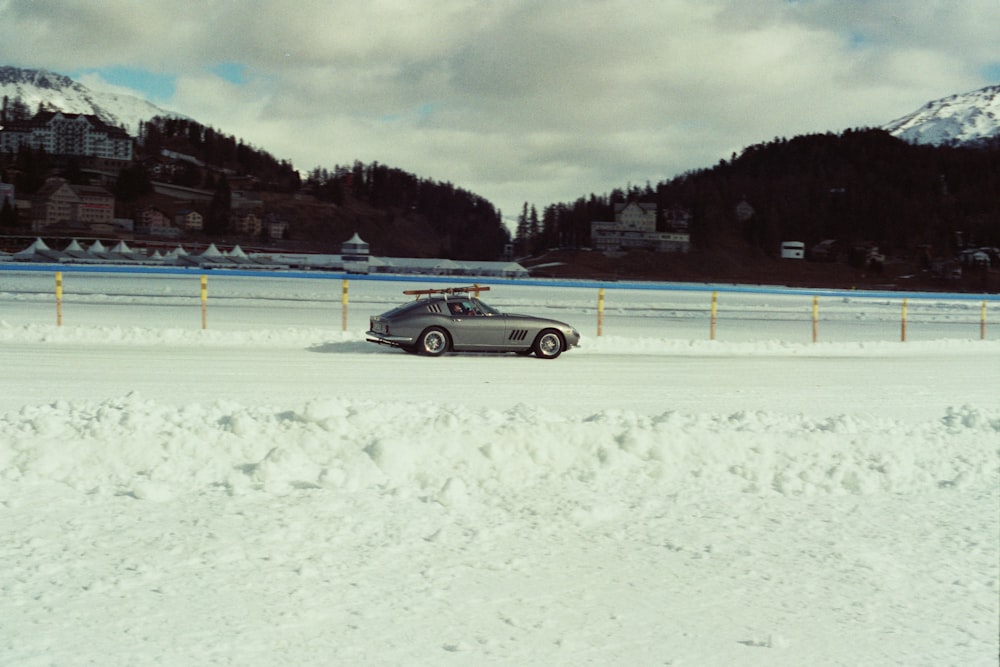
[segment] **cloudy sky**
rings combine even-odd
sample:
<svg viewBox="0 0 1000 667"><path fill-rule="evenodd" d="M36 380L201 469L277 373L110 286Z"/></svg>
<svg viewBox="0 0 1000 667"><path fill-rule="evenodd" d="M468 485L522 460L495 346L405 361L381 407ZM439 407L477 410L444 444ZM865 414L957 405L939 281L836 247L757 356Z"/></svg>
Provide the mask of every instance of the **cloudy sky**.
<svg viewBox="0 0 1000 667"><path fill-rule="evenodd" d="M486 197L512 218L526 201L541 207L631 184L655 183L727 158L747 146L783 136L884 124L934 99L1000 83L1000 0L279 0L0 0L0 65L54 69L94 88L131 92L258 146L301 169L377 161L435 180L448 181Z"/></svg>

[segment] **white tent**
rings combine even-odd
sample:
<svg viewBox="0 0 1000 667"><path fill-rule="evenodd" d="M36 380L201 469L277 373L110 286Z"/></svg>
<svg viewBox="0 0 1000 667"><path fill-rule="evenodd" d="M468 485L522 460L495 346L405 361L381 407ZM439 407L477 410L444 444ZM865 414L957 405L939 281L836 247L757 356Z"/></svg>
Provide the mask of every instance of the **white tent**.
<svg viewBox="0 0 1000 667"><path fill-rule="evenodd" d="M217 258L222 258L223 254L219 250L213 242L207 249L201 253L201 257L216 259Z"/></svg>
<svg viewBox="0 0 1000 667"><path fill-rule="evenodd" d="M35 255L37 251L41 250L44 251L50 250L41 238L36 238L36 240L28 247L14 254L15 258L23 257L24 258L29 258Z"/></svg>
<svg viewBox="0 0 1000 667"><path fill-rule="evenodd" d="M57 262L61 261L67 257L66 253L49 248L41 238L36 238L36 240L27 248L14 254L12 259L22 261Z"/></svg>
<svg viewBox="0 0 1000 667"><path fill-rule="evenodd" d="M111 252L123 255L128 255L133 254L132 248L131 250L124 241L120 241L112 248Z"/></svg>
<svg viewBox="0 0 1000 667"><path fill-rule="evenodd" d="M70 257L77 260L92 260L97 258L81 246L79 242L74 238L71 242L63 251L65 253Z"/></svg>

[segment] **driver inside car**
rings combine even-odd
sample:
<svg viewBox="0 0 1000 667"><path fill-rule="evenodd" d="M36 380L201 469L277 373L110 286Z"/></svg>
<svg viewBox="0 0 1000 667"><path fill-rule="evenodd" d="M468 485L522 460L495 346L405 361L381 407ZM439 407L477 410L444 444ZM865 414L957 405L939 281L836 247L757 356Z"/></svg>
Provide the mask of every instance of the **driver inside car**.
<svg viewBox="0 0 1000 667"><path fill-rule="evenodd" d="M477 314L471 303L467 302L457 302L457 301L451 304L451 309L453 316L473 316Z"/></svg>

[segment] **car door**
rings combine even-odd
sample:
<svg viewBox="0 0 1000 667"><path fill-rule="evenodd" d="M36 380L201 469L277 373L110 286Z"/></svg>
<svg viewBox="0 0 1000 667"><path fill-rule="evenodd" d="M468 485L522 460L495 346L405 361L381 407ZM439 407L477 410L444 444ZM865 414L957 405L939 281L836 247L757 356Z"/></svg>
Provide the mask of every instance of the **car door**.
<svg viewBox="0 0 1000 667"><path fill-rule="evenodd" d="M505 332L505 317L499 314L485 313L470 300L449 302L449 313L451 317L451 332L453 345L456 350L479 350L498 349L503 347Z"/></svg>

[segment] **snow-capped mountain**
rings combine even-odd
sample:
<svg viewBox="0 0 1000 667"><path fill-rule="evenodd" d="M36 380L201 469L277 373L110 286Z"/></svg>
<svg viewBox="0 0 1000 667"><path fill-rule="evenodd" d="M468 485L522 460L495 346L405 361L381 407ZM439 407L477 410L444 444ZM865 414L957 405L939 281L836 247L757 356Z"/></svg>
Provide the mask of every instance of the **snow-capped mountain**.
<svg viewBox="0 0 1000 667"><path fill-rule="evenodd" d="M155 116L179 116L136 96L92 90L68 77L50 71L0 66L0 97L6 96L10 101L20 98L33 114L43 102L47 108L52 108L68 113L79 113L96 115L108 124L125 128L128 133L134 136L138 132L139 123Z"/></svg>
<svg viewBox="0 0 1000 667"><path fill-rule="evenodd" d="M972 144L988 139L1000 137L1000 84L962 94L958 94L930 102L914 112L888 123L883 128L895 136L913 143L940 145L953 143L960 144Z"/></svg>

